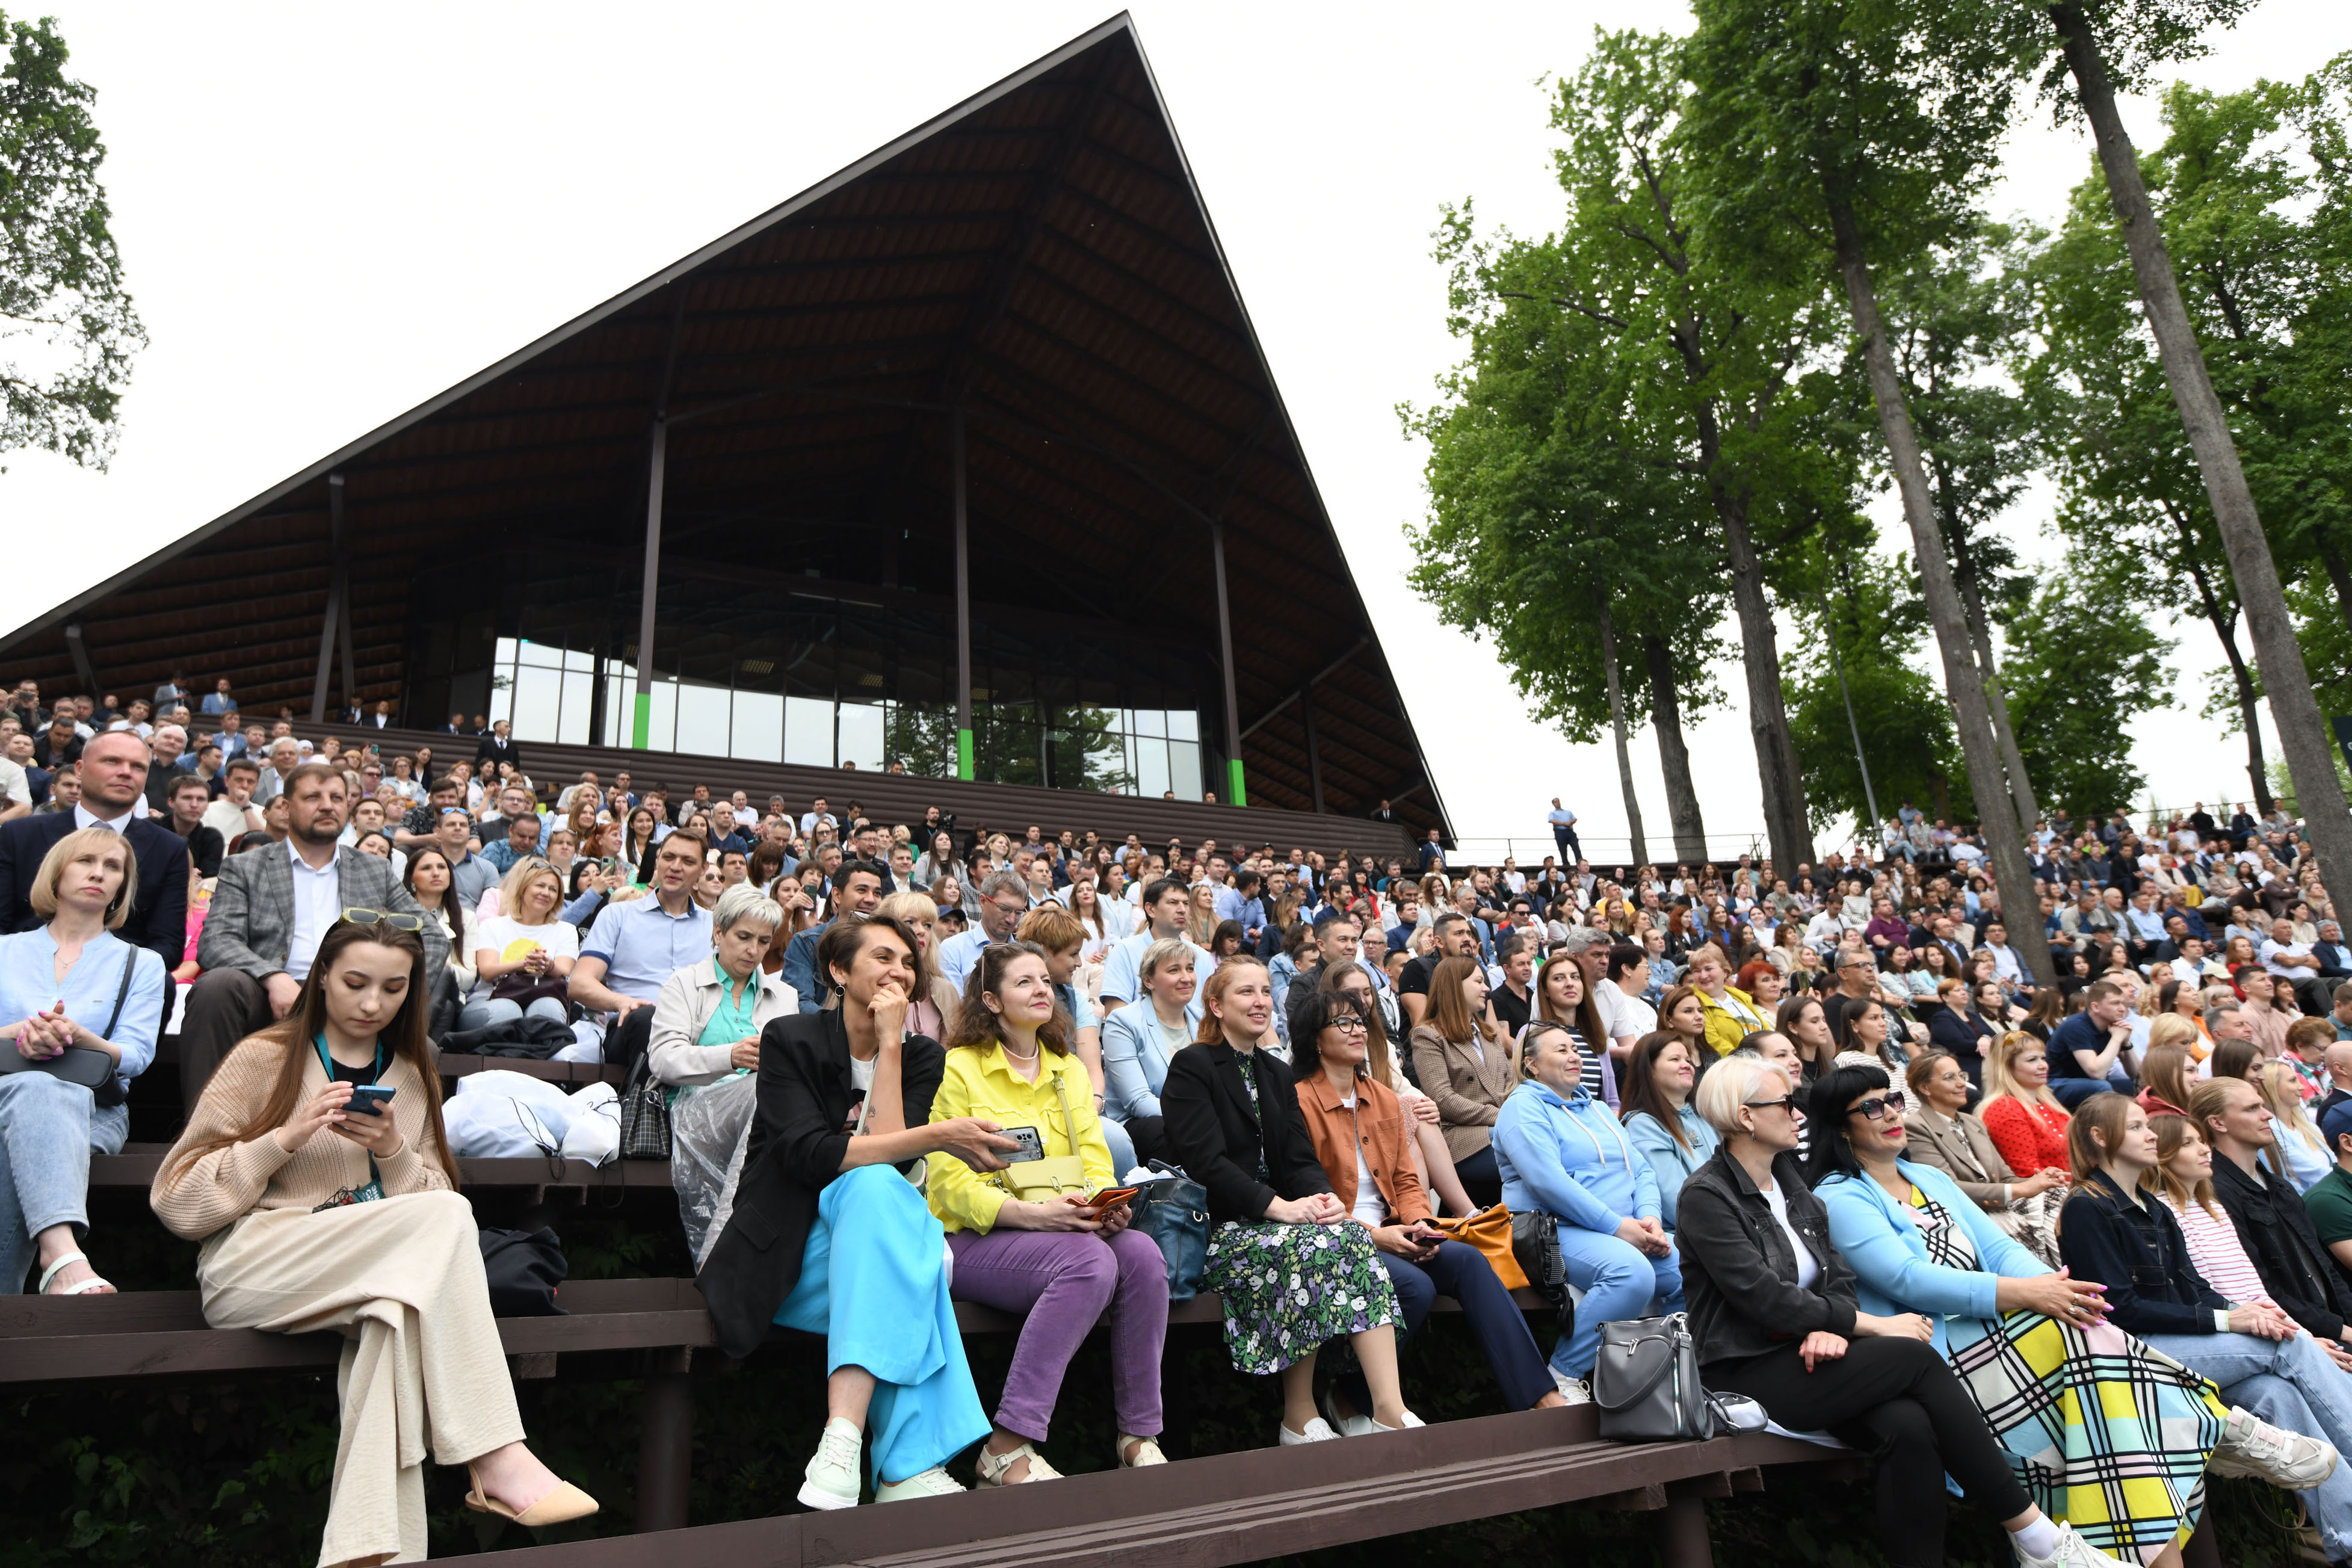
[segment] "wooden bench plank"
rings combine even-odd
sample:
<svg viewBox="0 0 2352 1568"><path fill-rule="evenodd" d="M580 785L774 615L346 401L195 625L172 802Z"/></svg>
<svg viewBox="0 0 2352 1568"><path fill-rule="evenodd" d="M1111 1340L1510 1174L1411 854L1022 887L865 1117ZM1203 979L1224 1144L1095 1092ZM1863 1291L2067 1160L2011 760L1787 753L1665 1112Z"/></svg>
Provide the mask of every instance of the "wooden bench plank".
<svg viewBox="0 0 2352 1568"><path fill-rule="evenodd" d="M668 1161L618 1160L600 1167L581 1161L536 1158L460 1159L458 1163L461 1184L469 1188L561 1187L591 1190L604 1188L668 1189L672 1184ZM128 1144L120 1154L91 1156L90 1184L93 1188L150 1187L170 1147L165 1144Z"/></svg>
<svg viewBox="0 0 2352 1568"><path fill-rule="evenodd" d="M625 1083L626 1068L616 1065L448 1053L436 1057L437 1070L446 1080L496 1070L513 1071L530 1078L564 1085L585 1085L602 1081L613 1084L616 1089Z"/></svg>

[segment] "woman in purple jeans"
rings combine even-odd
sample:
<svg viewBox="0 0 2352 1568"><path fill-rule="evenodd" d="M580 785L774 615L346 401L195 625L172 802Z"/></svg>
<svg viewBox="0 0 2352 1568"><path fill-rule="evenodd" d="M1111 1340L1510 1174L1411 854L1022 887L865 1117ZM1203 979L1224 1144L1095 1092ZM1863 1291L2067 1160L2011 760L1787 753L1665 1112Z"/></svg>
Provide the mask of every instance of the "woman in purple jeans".
<svg viewBox="0 0 2352 1568"><path fill-rule="evenodd" d="M1117 1459L1123 1468L1161 1464L1160 1361L1169 1306L1167 1275L1160 1250L1150 1237L1128 1229L1129 1208L1091 1205L1088 1197L1116 1184L1111 1157L1095 1113L1092 1084L1084 1063L1070 1051L1072 1019L1060 1008L1044 952L1034 944L1014 940L982 949L949 1035L944 1079L932 1104L932 1118L978 1117L1024 1141L1034 1131L1036 1156L1015 1151L1006 1170L982 1174L954 1157L930 1159L928 1200L948 1233L953 1298L1025 1316L992 1428L976 1464L982 1486L1021 1484L1058 1476L1039 1454L1066 1366L1107 1307L1110 1310Z"/></svg>

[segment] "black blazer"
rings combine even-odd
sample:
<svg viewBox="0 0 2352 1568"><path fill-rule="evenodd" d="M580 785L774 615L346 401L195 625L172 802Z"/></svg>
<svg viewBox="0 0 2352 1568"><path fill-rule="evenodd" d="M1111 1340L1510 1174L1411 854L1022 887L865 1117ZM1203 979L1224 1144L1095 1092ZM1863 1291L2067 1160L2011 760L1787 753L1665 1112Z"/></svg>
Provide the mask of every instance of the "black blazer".
<svg viewBox="0 0 2352 1568"><path fill-rule="evenodd" d="M762 1033L756 1084L757 1105L729 1225L712 1247L697 1281L717 1327L720 1347L730 1356L740 1360L762 1344L774 1317L796 1284L821 1191L838 1176L848 1147L854 1093L846 1028L837 1009L772 1020ZM943 1076L944 1050L928 1036L909 1036L901 1049L901 1091L904 1116L908 1127L926 1124Z"/></svg>
<svg viewBox="0 0 2352 1568"><path fill-rule="evenodd" d="M2272 1173L2282 1167L2266 1163L2266 1180L2252 1177L2233 1161L2217 1154L2213 1162L2213 1189L2269 1295L2311 1335L2332 1341L2342 1335L2352 1296L2291 1180Z"/></svg>
<svg viewBox="0 0 2352 1568"><path fill-rule="evenodd" d="M186 907L190 865L188 844L169 828L134 813L123 834L137 862L137 881L130 918L117 935L162 957L167 974L183 963L187 946ZM44 923L30 907L29 889L49 848L75 829L75 816L71 810L21 816L0 826L0 930L21 932Z"/></svg>
<svg viewBox="0 0 2352 1568"><path fill-rule="evenodd" d="M494 764L500 763L511 763L519 773L523 770L519 742L511 739L501 741L493 734L486 734L478 740L476 753L476 763L488 763Z"/></svg>
<svg viewBox="0 0 2352 1568"><path fill-rule="evenodd" d="M1238 1053L1229 1045L1192 1044L1171 1058L1160 1097L1165 1142L1174 1160L1206 1189L1213 1218L1257 1223L1276 1198L1295 1199L1331 1190L1307 1129L1289 1068L1262 1049L1249 1053L1263 1128L1239 1078ZM1272 1184L1256 1177L1261 1149Z"/></svg>
<svg viewBox="0 0 2352 1568"><path fill-rule="evenodd" d="M1814 1257L1820 1271L1811 1288L1797 1286L1798 1260L1766 1199L1726 1144L1687 1178L1678 1197L1675 1239L1682 1259L1691 1328L1703 1366L1764 1353L1819 1330L1851 1338L1858 1303L1853 1273L1830 1239L1826 1207L1804 1183L1793 1151L1776 1154L1771 1170L1792 1226Z"/></svg>

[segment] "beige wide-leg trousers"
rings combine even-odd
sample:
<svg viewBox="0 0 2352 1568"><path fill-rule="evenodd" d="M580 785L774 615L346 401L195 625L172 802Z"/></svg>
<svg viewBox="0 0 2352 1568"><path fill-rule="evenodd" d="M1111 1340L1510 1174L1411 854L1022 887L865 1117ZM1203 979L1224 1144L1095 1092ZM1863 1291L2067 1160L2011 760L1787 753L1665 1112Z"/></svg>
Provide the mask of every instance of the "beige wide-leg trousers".
<svg viewBox="0 0 2352 1568"><path fill-rule="evenodd" d="M340 1358L341 1430L327 1521L319 1558L321 1568L391 1554L394 1561L423 1561L428 1552L423 1467L428 1447L440 1464L460 1465L524 1436L489 1301L473 1210L463 1195L444 1191L407 1194L319 1212L272 1210L253 1213L205 1245L197 1268L204 1313L210 1325L291 1332L338 1329L350 1340Z"/></svg>

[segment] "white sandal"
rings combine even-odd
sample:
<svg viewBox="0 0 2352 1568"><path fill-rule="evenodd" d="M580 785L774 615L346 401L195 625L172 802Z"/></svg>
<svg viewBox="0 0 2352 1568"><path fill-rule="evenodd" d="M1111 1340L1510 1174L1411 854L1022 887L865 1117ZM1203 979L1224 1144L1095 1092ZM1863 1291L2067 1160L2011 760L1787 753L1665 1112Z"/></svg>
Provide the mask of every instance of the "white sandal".
<svg viewBox="0 0 2352 1568"><path fill-rule="evenodd" d="M1025 1440L1011 1450L1001 1455L990 1453L984 1446L979 1452L976 1464L976 1478L982 1487L1000 1487L1063 1478L1036 1453L1032 1443ZM1029 1460L1027 1474L1021 1482L1009 1482L1006 1478L1013 1466L1024 1458Z"/></svg>
<svg viewBox="0 0 2352 1568"><path fill-rule="evenodd" d="M36 1294L45 1296L50 1294L48 1287L59 1272L76 1262L88 1264L89 1260L84 1253L76 1251L62 1256L50 1264L41 1274ZM66 1287L56 1294L63 1297L78 1296L98 1290L114 1292L114 1286L93 1271L90 1278Z"/></svg>

